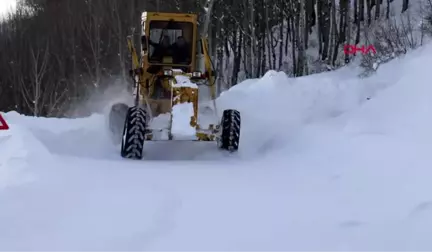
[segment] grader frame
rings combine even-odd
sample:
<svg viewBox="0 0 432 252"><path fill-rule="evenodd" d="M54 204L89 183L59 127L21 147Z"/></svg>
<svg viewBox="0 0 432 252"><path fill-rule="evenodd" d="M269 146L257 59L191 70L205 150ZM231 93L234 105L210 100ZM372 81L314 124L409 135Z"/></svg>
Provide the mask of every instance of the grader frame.
<svg viewBox="0 0 432 252"><path fill-rule="evenodd" d="M174 107L185 104L192 105L194 111L190 115L189 127L194 128L194 135L188 140L199 141L217 141L219 148L231 151L237 151L239 143L240 131L240 113L236 110L225 110L220 121L203 128L198 121L198 111L199 85L206 85L210 90L209 100L213 101L215 115L217 115L216 100L215 75L208 49L207 37L202 36L198 38L197 19L197 14L176 13L144 12L142 18L141 45L140 52L135 48L133 36L127 36L127 45L131 56L132 66L130 73L134 83L134 107L129 107L124 104L117 104L112 107L109 120L120 126L113 118L124 118L123 133L117 135L121 136L121 155L126 158L142 159L144 141L152 141L161 139L154 139L155 130L150 127L150 122L161 114L168 113L170 117L168 138L162 140L186 140L175 138L173 133L173 115ZM173 53L183 53L184 60L177 63ZM158 48L165 48L159 57L154 57ZM163 44L171 38L180 39L174 44L169 43ZM179 49L181 37L184 41L185 49ZM157 96L161 93L168 93L163 99ZM111 129L120 127L109 126ZM167 52L171 49L171 56ZM117 113L117 117L112 115Z"/></svg>

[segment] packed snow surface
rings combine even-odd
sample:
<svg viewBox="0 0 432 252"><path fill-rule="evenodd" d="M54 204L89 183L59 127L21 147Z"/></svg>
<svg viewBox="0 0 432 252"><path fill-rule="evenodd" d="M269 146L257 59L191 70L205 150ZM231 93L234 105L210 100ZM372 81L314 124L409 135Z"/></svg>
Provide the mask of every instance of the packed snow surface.
<svg viewBox="0 0 432 252"><path fill-rule="evenodd" d="M377 74L367 79L358 79L356 68L346 68L333 72L293 79L288 78L282 73L270 71L263 78L242 82L218 98L219 109L236 108L241 112L242 124L240 151L235 154L219 152L214 143L181 142L167 143L145 143L145 161L121 160L117 146L112 146L105 132L103 115L96 115L81 119L52 119L27 117L11 112L4 114L12 130L0 132L0 250L258 250L432 250L432 182L432 147L432 86L430 80L430 67L432 63L432 46L429 45L380 67Z"/></svg>
<svg viewBox="0 0 432 252"><path fill-rule="evenodd" d="M181 103L177 104L172 107L172 121L171 132L173 136L173 139L178 140L196 140L196 132L195 128L191 126L191 120L194 115L193 103L187 103Z"/></svg>

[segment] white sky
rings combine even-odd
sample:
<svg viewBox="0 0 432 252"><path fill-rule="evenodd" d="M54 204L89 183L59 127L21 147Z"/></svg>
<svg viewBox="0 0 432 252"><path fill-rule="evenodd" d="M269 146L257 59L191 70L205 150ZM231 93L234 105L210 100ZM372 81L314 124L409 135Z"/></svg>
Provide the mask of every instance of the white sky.
<svg viewBox="0 0 432 252"><path fill-rule="evenodd" d="M0 15L3 14L11 9L12 6L13 8L16 4L16 0L0 0Z"/></svg>

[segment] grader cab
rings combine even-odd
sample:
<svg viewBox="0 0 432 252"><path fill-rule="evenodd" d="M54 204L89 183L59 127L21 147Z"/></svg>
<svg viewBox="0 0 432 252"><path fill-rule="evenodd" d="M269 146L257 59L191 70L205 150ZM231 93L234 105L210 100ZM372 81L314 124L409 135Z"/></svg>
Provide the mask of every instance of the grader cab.
<svg viewBox="0 0 432 252"><path fill-rule="evenodd" d="M109 116L109 125L113 138L121 144L121 157L135 159L143 159L144 141L180 140L199 141L215 141L220 149L233 152L238 150L240 137L240 112L233 109L223 111L220 119L216 107L215 76L208 50L207 41L205 37L198 36L197 23L197 16L193 14L188 14L144 12L142 22L141 46L139 52L135 49L133 35L127 38L128 47L132 60L132 68L130 72L134 85L134 105L130 107L122 103L114 104L111 108ZM204 100L203 95L199 93L204 88L209 97ZM202 103L206 104L205 111L198 111Z"/></svg>

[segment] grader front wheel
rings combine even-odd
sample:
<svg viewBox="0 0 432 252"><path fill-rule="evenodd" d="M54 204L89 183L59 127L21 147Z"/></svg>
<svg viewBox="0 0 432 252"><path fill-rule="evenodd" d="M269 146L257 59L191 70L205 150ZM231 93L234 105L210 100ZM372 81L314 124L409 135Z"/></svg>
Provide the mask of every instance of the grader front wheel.
<svg viewBox="0 0 432 252"><path fill-rule="evenodd" d="M128 109L126 117L124 123L123 135L121 143L121 156L124 158L135 159L139 160L143 158L143 150L145 138L147 119L147 111L139 106L135 106Z"/></svg>
<svg viewBox="0 0 432 252"><path fill-rule="evenodd" d="M240 135L241 119L239 110L228 109L223 112L221 123L221 133L220 138L218 141L219 148L226 150L230 152L235 152L239 149Z"/></svg>

